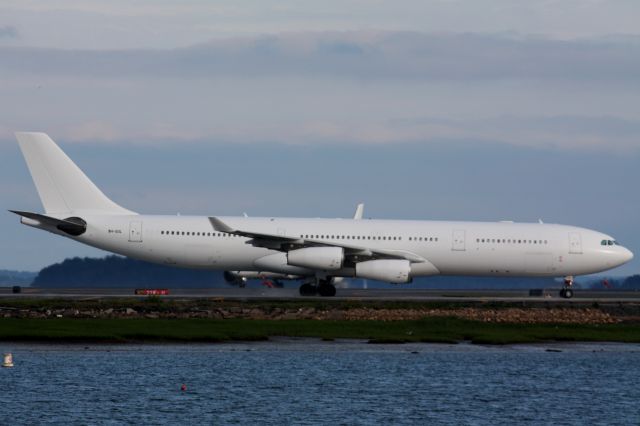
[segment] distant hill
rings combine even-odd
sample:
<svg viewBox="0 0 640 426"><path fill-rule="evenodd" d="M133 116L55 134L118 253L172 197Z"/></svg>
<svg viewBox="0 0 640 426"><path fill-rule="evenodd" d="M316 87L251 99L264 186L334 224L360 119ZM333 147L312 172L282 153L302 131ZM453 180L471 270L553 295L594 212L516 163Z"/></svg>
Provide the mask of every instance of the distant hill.
<svg viewBox="0 0 640 426"><path fill-rule="evenodd" d="M30 285L31 283L38 274L37 272L18 271L8 270L0 270L0 286L11 286L15 285L26 286Z"/></svg>
<svg viewBox="0 0 640 426"><path fill-rule="evenodd" d="M104 258L74 258L46 267L40 271L33 281L32 287L64 287L68 288L81 287L174 287L197 288L227 286L220 271L186 269L171 267L112 255Z"/></svg>

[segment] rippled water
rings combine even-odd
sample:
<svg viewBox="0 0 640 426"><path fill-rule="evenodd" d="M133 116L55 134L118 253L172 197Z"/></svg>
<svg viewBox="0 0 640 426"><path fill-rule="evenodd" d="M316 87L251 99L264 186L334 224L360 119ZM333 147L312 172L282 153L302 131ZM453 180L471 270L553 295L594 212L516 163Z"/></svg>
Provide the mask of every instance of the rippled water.
<svg viewBox="0 0 640 426"><path fill-rule="evenodd" d="M260 343L196 345L64 346L0 343L0 352L13 351L16 367L0 369L0 424L165 424L514 424L640 424L640 345L608 344L580 344L488 347L464 344L456 345L413 344L401 345L373 345L357 342L324 342L302 339ZM188 388L184 392L179 389L183 382Z"/></svg>

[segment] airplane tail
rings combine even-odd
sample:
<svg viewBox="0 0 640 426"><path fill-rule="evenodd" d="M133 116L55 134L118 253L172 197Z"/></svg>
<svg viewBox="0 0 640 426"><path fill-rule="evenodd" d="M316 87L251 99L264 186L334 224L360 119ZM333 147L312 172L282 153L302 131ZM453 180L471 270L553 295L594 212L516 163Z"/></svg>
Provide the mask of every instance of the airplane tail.
<svg viewBox="0 0 640 426"><path fill-rule="evenodd" d="M80 211L89 211L97 213L118 214L137 214L120 206L109 199L56 144L47 134L35 132L16 132L16 137L34 182L46 214L65 214Z"/></svg>

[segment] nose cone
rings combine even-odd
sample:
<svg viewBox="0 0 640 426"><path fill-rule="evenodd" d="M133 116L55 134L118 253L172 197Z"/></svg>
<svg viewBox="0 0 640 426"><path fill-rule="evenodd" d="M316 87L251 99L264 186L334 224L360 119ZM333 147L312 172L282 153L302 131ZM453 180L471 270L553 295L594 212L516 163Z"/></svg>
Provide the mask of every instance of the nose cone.
<svg viewBox="0 0 640 426"><path fill-rule="evenodd" d="M631 251L625 248L623 248L623 251L621 255L622 259L622 263L626 263L633 259L634 255Z"/></svg>

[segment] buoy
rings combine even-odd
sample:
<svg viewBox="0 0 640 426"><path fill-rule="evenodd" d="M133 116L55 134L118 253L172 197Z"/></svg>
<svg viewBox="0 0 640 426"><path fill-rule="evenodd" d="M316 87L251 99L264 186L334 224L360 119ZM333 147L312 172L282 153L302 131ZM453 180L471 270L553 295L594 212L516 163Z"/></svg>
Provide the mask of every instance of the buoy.
<svg viewBox="0 0 640 426"><path fill-rule="evenodd" d="M13 362L13 358L11 353L5 353L3 357L3 362L2 367L12 367L14 366Z"/></svg>
<svg viewBox="0 0 640 426"><path fill-rule="evenodd" d="M180 389L182 390L180 391L185 391L187 390L187 386L184 384L182 384Z"/></svg>

